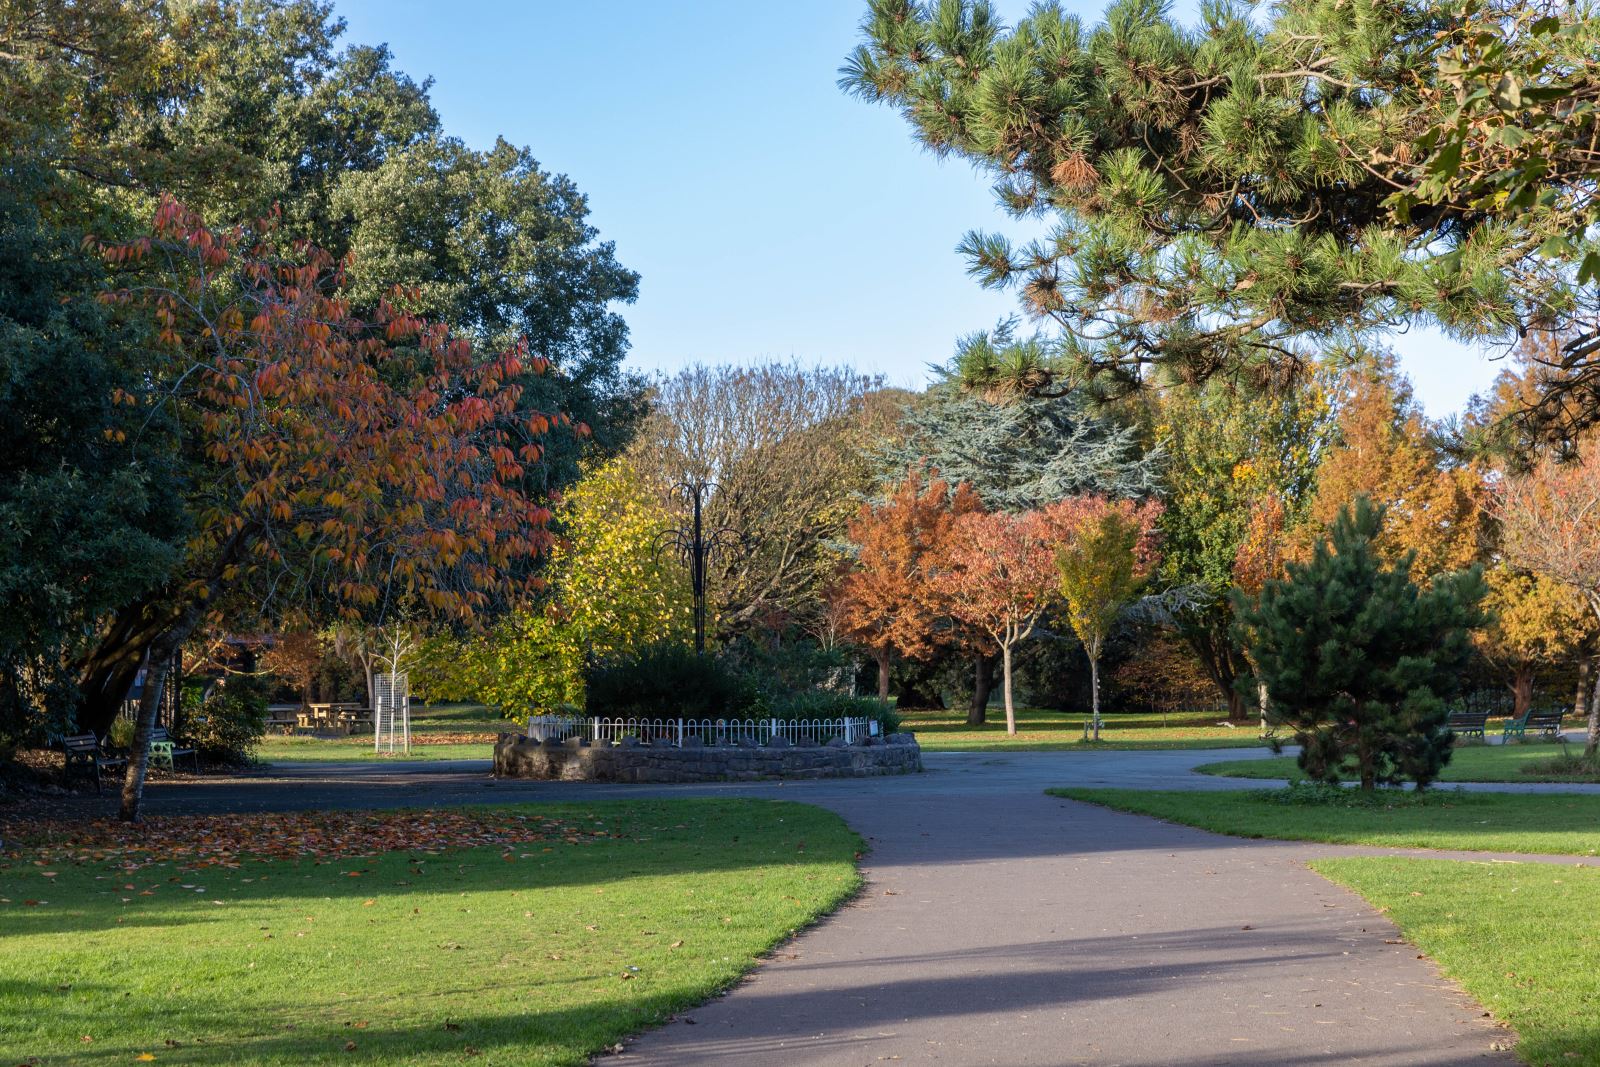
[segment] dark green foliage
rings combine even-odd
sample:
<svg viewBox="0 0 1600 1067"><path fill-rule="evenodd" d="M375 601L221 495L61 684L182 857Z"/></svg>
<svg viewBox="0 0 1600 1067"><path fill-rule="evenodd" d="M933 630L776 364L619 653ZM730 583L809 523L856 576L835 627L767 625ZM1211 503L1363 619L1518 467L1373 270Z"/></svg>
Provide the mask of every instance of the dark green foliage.
<svg viewBox="0 0 1600 1067"><path fill-rule="evenodd" d="M1311 778L1336 783L1346 762L1354 768L1363 789L1410 780L1420 788L1432 781L1449 759L1452 736L1446 727L1447 701L1456 694L1472 655L1469 632L1486 621L1479 604L1487 589L1478 568L1438 577L1424 590L1411 581L1409 556L1392 568L1382 565L1372 543L1381 528L1382 511L1363 496L1339 513L1328 541L1317 544L1310 562L1288 565L1286 579L1267 582L1257 604L1237 603L1245 641L1267 688L1273 719L1292 728L1302 749L1298 763Z"/></svg>
<svg viewBox="0 0 1600 1067"><path fill-rule="evenodd" d="M897 109L933 153L960 157L994 178L997 201L1017 219L1044 217L1043 234L1022 245L994 233L969 233L961 245L972 275L987 287L1015 290L1026 314L1060 327L1036 352L982 341L965 346L962 376L976 384L1042 392L1058 387L1057 371L1093 378L1111 392L1228 374L1271 387L1327 350L1399 321L1432 321L1452 331L1510 336L1517 326L1565 304L1562 287L1531 252L1537 219L1508 220L1433 202L1397 222L1388 202L1418 179L1413 133L1437 116L1438 49L1461 24L1454 8L1436 1L1348 5L1330 0L1290 0L1258 13L1245 4L1204 4L1198 28L1184 27L1156 0L1116 0L1097 25L1087 25L1056 2L1039 3L1013 28L1002 25L987 0L869 0L860 43L841 70L844 90Z"/></svg>
<svg viewBox="0 0 1600 1067"><path fill-rule="evenodd" d="M875 698L828 690L805 690L789 694L768 704L761 712L762 717L791 721L817 719L864 718L878 722L881 733L885 735L896 732L903 721L893 705L883 703Z"/></svg>
<svg viewBox="0 0 1600 1067"><path fill-rule="evenodd" d="M714 656L701 656L679 643L657 643L639 651L596 663L586 673L586 714L600 717L743 718L754 704L757 696L745 677Z"/></svg>
<svg viewBox="0 0 1600 1067"><path fill-rule="evenodd" d="M132 384L140 366L141 332L117 321L93 296L101 271L78 250L76 237L50 224L31 198L42 198L51 180L37 168L13 160L0 181L0 740L35 743L70 732L77 691L66 661L83 646L91 621L162 580L176 561L184 517L170 502L176 483L164 414L115 404L114 392Z"/></svg>
<svg viewBox="0 0 1600 1067"><path fill-rule="evenodd" d="M1076 394L1054 397L1023 396L997 403L946 384L931 390L906 411L903 438L886 449L880 459L895 479L911 468L934 471L950 484L969 483L988 509L1019 512L1040 507L1079 493L1097 493L1115 497L1141 497L1152 490L1155 483L1155 457L1141 454L1136 431L1088 409L1086 398Z"/></svg>
<svg viewBox="0 0 1600 1067"><path fill-rule="evenodd" d="M265 733L269 686L267 679L254 675L230 675L206 694L197 688L185 690L181 718L175 733L182 741L196 749L206 763L240 765L250 762L256 745Z"/></svg>

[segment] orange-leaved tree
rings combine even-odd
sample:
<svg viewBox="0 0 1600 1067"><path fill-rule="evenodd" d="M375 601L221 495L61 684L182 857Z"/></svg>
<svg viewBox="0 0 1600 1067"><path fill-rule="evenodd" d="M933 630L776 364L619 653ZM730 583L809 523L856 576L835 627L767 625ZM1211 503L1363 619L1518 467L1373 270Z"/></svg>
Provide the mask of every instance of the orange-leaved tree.
<svg viewBox="0 0 1600 1067"><path fill-rule="evenodd" d="M934 587L944 596L949 614L987 635L1000 648L1002 659L1002 682L1008 734L1016 735L1012 661L1014 647L1033 632L1040 618L1058 596L1055 556L1061 533L1052 524L1046 510L1016 513L972 511L955 519L942 543L933 574Z"/></svg>
<svg viewBox="0 0 1600 1067"><path fill-rule="evenodd" d="M1504 555L1514 564L1564 583L1582 595L1600 622L1600 439L1590 439L1568 463L1546 456L1524 475L1506 479L1499 504ZM1600 747L1600 675L1590 702L1586 755L1593 756Z"/></svg>
<svg viewBox="0 0 1600 1067"><path fill-rule="evenodd" d="M843 632L871 653L877 665L879 698L888 700L890 662L895 653L914 660L928 656L937 644L939 628L948 614L941 589L930 577L935 555L957 517L979 510L978 498L965 483L953 491L938 477L926 481L920 471L912 470L882 503L863 505L846 530L849 541L856 547L855 559L829 593Z"/></svg>
<svg viewBox="0 0 1600 1067"><path fill-rule="evenodd" d="M123 818L138 818L149 740L171 656L208 616L238 625L310 625L342 618L382 621L400 612L466 626L535 584L531 564L549 545L548 511L540 499L543 438L565 422L560 415L519 409L523 375L544 373L545 363L517 349L488 357L388 301L363 319L341 294L342 265L305 244L282 248L270 222L226 230L211 229L192 211L168 198L160 204L150 236L131 243L100 246L106 258L130 270L129 283L106 299L155 318L161 354L143 389L120 401L163 414L190 469L191 493L181 502L191 531L178 567L161 590L115 614L85 665L86 676L114 676L118 665L149 663L122 804Z"/></svg>
<svg viewBox="0 0 1600 1067"><path fill-rule="evenodd" d="M1065 604L1065 617L1082 643L1090 665L1093 738L1098 742L1101 731L1099 665L1105 642L1120 615L1136 597L1157 561L1156 524L1162 508L1152 500L1144 503L1087 495L1067 499L1045 509L1042 517L1061 542L1055 556L1059 591Z"/></svg>

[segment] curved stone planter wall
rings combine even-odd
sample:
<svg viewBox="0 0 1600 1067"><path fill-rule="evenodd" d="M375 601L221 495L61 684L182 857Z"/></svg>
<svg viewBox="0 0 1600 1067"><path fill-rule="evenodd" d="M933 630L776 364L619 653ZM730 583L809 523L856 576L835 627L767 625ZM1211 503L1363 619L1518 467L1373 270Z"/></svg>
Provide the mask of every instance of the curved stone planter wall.
<svg viewBox="0 0 1600 1067"><path fill-rule="evenodd" d="M563 742L535 741L518 734L502 734L494 749L495 776L555 780L663 783L872 776L921 772L920 747L909 732L862 744L846 745L839 739L824 745L795 745L780 743L758 746L702 747L685 743L685 748L639 745L630 738L620 745L590 745L575 739Z"/></svg>

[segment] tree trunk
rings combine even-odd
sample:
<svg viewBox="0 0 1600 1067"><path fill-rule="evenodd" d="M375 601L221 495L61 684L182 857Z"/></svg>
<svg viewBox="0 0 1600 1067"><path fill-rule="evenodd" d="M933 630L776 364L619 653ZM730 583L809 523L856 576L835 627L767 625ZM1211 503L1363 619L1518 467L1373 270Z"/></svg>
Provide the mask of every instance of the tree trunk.
<svg viewBox="0 0 1600 1067"><path fill-rule="evenodd" d="M1101 735L1100 692L1099 687L1098 661L1098 653L1088 655L1091 672L1091 699L1093 734L1093 740L1099 742Z"/></svg>
<svg viewBox="0 0 1600 1067"><path fill-rule="evenodd" d="M152 644L174 623L177 614L160 599L149 599L119 610L101 635L96 647L75 665L81 699L76 715L77 729L92 732L103 740L117 717Z"/></svg>
<svg viewBox="0 0 1600 1067"><path fill-rule="evenodd" d="M1231 687L1226 691L1227 699L1227 718L1231 721L1243 720L1246 716L1244 697Z"/></svg>
<svg viewBox="0 0 1600 1067"><path fill-rule="evenodd" d="M1011 644L1007 643L1002 646L1003 676L1003 697L1006 716L1008 736L1016 736L1016 721L1013 700Z"/></svg>
<svg viewBox="0 0 1600 1067"><path fill-rule="evenodd" d="M880 702L887 705L889 698L890 674L890 651L885 648L875 652L875 658L878 668L878 695Z"/></svg>
<svg viewBox="0 0 1600 1067"><path fill-rule="evenodd" d="M1580 717L1585 716L1589 695L1589 687L1588 683L1591 667L1591 660L1587 657L1580 657L1577 666L1577 676L1573 706L1573 715Z"/></svg>
<svg viewBox="0 0 1600 1067"><path fill-rule="evenodd" d="M143 791L148 769L150 741L168 679L168 668L175 654L188 638L200 619L199 608L191 606L182 613L173 627L150 644L148 666L140 702L132 745L123 787L119 817L126 822L139 822Z"/></svg>
<svg viewBox="0 0 1600 1067"><path fill-rule="evenodd" d="M983 725L986 721L987 708L993 686L993 659L988 655L980 653L974 656L974 687L968 711L967 724L971 726Z"/></svg>
<svg viewBox="0 0 1600 1067"><path fill-rule="evenodd" d="M1510 686L1514 701L1512 717L1520 717L1527 713L1532 703L1534 680L1533 670L1520 666L1514 673Z"/></svg>
<svg viewBox="0 0 1600 1067"><path fill-rule="evenodd" d="M1592 759L1600 748L1600 670L1591 670L1594 680L1594 687L1588 710L1585 757Z"/></svg>
<svg viewBox="0 0 1600 1067"><path fill-rule="evenodd" d="M1267 685L1258 682L1257 688L1258 694L1258 705L1260 720L1260 736L1265 737L1269 733L1268 710L1268 700Z"/></svg>

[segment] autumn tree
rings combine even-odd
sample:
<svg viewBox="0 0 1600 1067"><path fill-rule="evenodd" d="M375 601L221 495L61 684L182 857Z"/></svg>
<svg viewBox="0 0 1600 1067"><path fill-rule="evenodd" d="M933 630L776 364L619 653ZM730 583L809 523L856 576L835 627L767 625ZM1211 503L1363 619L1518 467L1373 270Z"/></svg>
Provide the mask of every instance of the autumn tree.
<svg viewBox="0 0 1600 1067"><path fill-rule="evenodd" d="M1235 638L1233 603L1229 594L1238 581L1237 566L1257 510L1273 500L1282 508L1285 525L1298 524L1308 508L1321 460L1328 446L1333 424L1326 378L1318 374L1297 385L1264 395L1220 378L1190 389L1177 386L1149 392L1145 407L1149 435L1154 444L1164 506L1160 520L1162 555L1158 579L1165 588L1185 591L1185 600L1171 615L1171 624L1191 646L1228 708L1229 718L1242 718L1246 709L1236 683L1248 670L1245 654Z"/></svg>
<svg viewBox="0 0 1600 1067"><path fill-rule="evenodd" d="M1362 494L1381 505L1384 527L1374 546L1392 564L1410 552L1415 573L1422 579L1467 567L1478 558L1488 537L1483 473L1473 465L1453 463L1433 442L1429 427L1406 382L1393 371L1392 361L1386 360L1355 368L1346 376L1337 403L1337 437L1317 468L1315 492L1310 505L1308 535L1330 527L1340 513Z"/></svg>
<svg viewBox="0 0 1600 1067"><path fill-rule="evenodd" d="M1127 606L1135 599L1155 564L1155 525L1161 509L1154 501L1141 505L1128 501L1111 501L1097 497L1070 498L1051 509L1051 522L1062 541L1054 556L1065 618L1082 643L1090 665L1093 738L1098 742L1101 730L1100 689L1100 661L1106 639Z"/></svg>
<svg viewBox="0 0 1600 1067"><path fill-rule="evenodd" d="M277 634L259 659L262 669L292 684L300 693L302 706L312 701L312 690L317 670L327 650L322 635L310 629L294 628Z"/></svg>
<svg viewBox="0 0 1600 1067"><path fill-rule="evenodd" d="M870 652L877 664L879 698L888 701L890 662L894 653L913 660L927 657L939 641L939 630L948 609L932 576L933 564L955 520L979 509L976 497L965 484L953 490L939 478L926 479L915 469L880 504L865 503L846 531L855 549L855 558L831 592L844 632Z"/></svg>
<svg viewBox="0 0 1600 1067"><path fill-rule="evenodd" d="M514 350L486 359L446 330L382 305L377 321L359 320L339 292L339 268L323 253L303 245L287 255L273 244L272 226L209 230L195 213L169 200L157 212L150 238L102 247L105 258L130 270L129 285L109 298L128 313L153 316L163 357L142 384L117 396L130 409L171 412L202 474L182 504L193 527L170 582L115 611L85 665L85 690L112 689L128 665L150 660L122 807L124 818L137 818L151 730L171 654L214 612L245 624L387 617L403 610L465 626L500 607L532 580L530 565L549 545L548 512L536 495L544 439L566 420L557 413L522 414L518 379L544 370L544 361Z"/></svg>
<svg viewBox="0 0 1600 1067"><path fill-rule="evenodd" d="M1318 541L1308 561L1288 563L1285 578L1267 581L1255 603L1239 602L1241 623L1260 682L1265 685L1274 716L1292 727L1301 748L1298 764L1310 777L1337 783L1348 761L1364 790L1409 779L1420 788L1434 780L1450 756L1452 736L1447 727L1448 701L1458 690L1472 651L1470 633L1486 620L1479 604L1486 590L1478 568L1437 576L1425 587L1412 580L1409 553L1390 565L1376 544L1384 525L1380 508L1360 496L1335 521L1326 540Z"/></svg>
<svg viewBox="0 0 1600 1067"><path fill-rule="evenodd" d="M1016 735L1016 722L1012 681L1012 663L1014 647L1033 632L1043 614L1058 597L1058 577L1054 555L1060 540L1059 530L1045 511L1013 513L973 511L955 520L944 542L934 574L935 586L945 595L951 614L985 633L1001 649L1002 683L1008 735Z"/></svg>
<svg viewBox="0 0 1600 1067"><path fill-rule="evenodd" d="M618 458L592 468L564 497L554 510L555 543L541 572L544 587L520 603L513 612L482 633L435 637L422 651L413 683L431 698L483 701L500 707L507 716L583 702L585 668L593 662L637 652L651 645L687 642L690 628L690 596L685 568L665 547L664 539L672 520L667 504L625 459Z"/></svg>
<svg viewBox="0 0 1600 1067"><path fill-rule="evenodd" d="M892 480L912 469L929 469L952 484L969 484L986 509L1016 512L1038 509L1077 493L1136 498L1153 492L1157 484L1159 460L1142 449L1138 428L1093 405L1089 395L1071 390L1047 396L974 390L946 379L906 405L898 434L888 438L875 457ZM999 651L982 628L961 623L950 644L972 659L973 687L968 719L983 722Z"/></svg>
<svg viewBox="0 0 1600 1067"><path fill-rule="evenodd" d="M1504 676L1513 695L1513 715L1521 716L1531 708L1535 682L1540 673L1575 662L1596 626L1582 595L1576 589L1551 576L1523 571L1503 563L1487 570L1488 593L1484 603L1491 619L1478 636L1480 650L1486 660Z"/></svg>
<svg viewBox="0 0 1600 1067"><path fill-rule="evenodd" d="M1583 597L1600 622L1600 441L1591 440L1566 464L1547 456L1525 475L1507 480L1499 506L1505 556L1516 565L1566 584ZM1595 692L1590 702L1586 755L1593 756L1600 747L1600 672L1596 674Z"/></svg>

